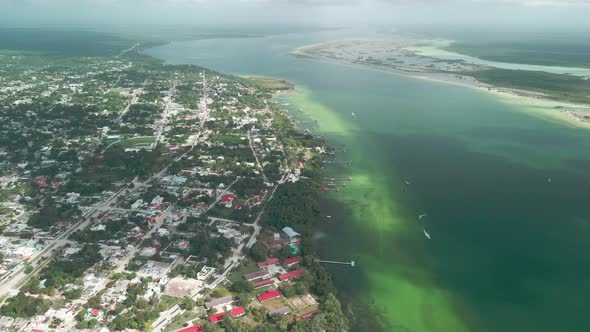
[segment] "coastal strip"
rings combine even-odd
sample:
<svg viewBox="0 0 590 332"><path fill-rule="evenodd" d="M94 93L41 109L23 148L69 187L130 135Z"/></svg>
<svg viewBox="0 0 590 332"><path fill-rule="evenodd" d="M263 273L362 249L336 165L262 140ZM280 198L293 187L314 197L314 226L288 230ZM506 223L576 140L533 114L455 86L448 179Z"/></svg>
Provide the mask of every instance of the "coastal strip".
<svg viewBox="0 0 590 332"><path fill-rule="evenodd" d="M371 70L428 81L473 89L481 92L490 94L502 101L528 113L546 120L557 122L576 128L590 129L590 104L558 100L553 99L545 93L517 88L502 87L480 81L469 74L475 73L478 67L469 65L458 64L454 61L448 62L413 53L408 45L416 43L405 39L401 40L385 41L394 46L383 46L390 55L385 62L383 58L368 56L364 60L359 60L362 47L367 44L375 48L374 44L381 45L384 41L371 39L357 39L353 40L329 42L306 45L298 48L291 52L293 56ZM334 50L342 47L349 48L339 52ZM371 47L365 52L371 54Z"/></svg>

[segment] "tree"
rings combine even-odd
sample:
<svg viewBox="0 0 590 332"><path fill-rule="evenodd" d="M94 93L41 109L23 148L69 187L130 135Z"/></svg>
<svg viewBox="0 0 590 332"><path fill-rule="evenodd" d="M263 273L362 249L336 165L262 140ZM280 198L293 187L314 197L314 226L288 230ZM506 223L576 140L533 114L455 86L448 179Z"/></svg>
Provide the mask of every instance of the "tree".
<svg viewBox="0 0 590 332"><path fill-rule="evenodd" d="M60 214L58 210L52 201L49 201L45 206L40 209L38 213L34 214L29 220L28 224L34 227L46 229L54 224L60 220Z"/></svg>
<svg viewBox="0 0 590 332"><path fill-rule="evenodd" d="M280 258L289 258L293 256L293 249L288 245L286 244L282 246L278 254Z"/></svg>
<svg viewBox="0 0 590 332"><path fill-rule="evenodd" d="M237 296L240 304L241 306L246 307L250 304L252 299L250 295L247 293L239 293Z"/></svg>
<svg viewBox="0 0 590 332"><path fill-rule="evenodd" d="M77 288L70 291L67 291L63 293L66 299L69 300L73 300L78 299L81 297L82 293L82 288Z"/></svg>
<svg viewBox="0 0 590 332"><path fill-rule="evenodd" d="M249 315L254 321L261 322L265 321L267 316L268 310L264 307L259 308L253 307L251 309L250 307Z"/></svg>
<svg viewBox="0 0 590 332"><path fill-rule="evenodd" d="M253 287L251 283L245 280L241 279L232 284L230 288L232 292L236 293L249 292L253 290Z"/></svg>
<svg viewBox="0 0 590 332"><path fill-rule="evenodd" d="M270 255L270 251L266 245L261 241L257 241L251 248L249 252L249 254L252 259L256 261L263 261Z"/></svg>
<svg viewBox="0 0 590 332"><path fill-rule="evenodd" d="M187 310L191 310L193 309L195 304L193 300L189 296L185 296L182 301L180 305L182 309Z"/></svg>
<svg viewBox="0 0 590 332"><path fill-rule="evenodd" d="M228 316L224 317L223 322L222 320L221 325L225 331L226 332L246 332L246 330L243 325L241 321L237 320L232 317L228 315Z"/></svg>
<svg viewBox="0 0 590 332"><path fill-rule="evenodd" d="M255 332L275 332L278 330L273 325L267 322L266 322L256 326L252 331ZM286 331L287 331L287 328L283 329L280 326L279 329L281 332Z"/></svg>
<svg viewBox="0 0 590 332"><path fill-rule="evenodd" d="M287 298L289 298L295 296L296 294L295 288L293 286L286 284L284 284L280 286L281 293Z"/></svg>
<svg viewBox="0 0 590 332"><path fill-rule="evenodd" d="M206 322L202 324L202 328L201 331L204 332L222 332L223 330L219 327L214 324L209 322Z"/></svg>
<svg viewBox="0 0 590 332"><path fill-rule="evenodd" d="M100 308L101 302L101 297L97 295L88 299L87 306L93 308Z"/></svg>
<svg viewBox="0 0 590 332"><path fill-rule="evenodd" d="M342 310L341 305L337 298L332 294L328 294L320 299L320 311L322 312L321 316L326 328L329 326L331 331L343 331L348 330L348 321Z"/></svg>
<svg viewBox="0 0 590 332"><path fill-rule="evenodd" d="M211 294L212 297L217 298L229 295L230 293L226 288L222 286L218 286Z"/></svg>
<svg viewBox="0 0 590 332"><path fill-rule="evenodd" d="M92 319L87 322L87 328L89 329L93 329L97 324L98 323L96 319Z"/></svg>
<svg viewBox="0 0 590 332"><path fill-rule="evenodd" d="M26 296L23 292L19 292L17 295L6 300L6 304L0 307L0 315L5 316L16 318L28 318L37 315L45 313L49 308L49 303L42 299L29 296Z"/></svg>
<svg viewBox="0 0 590 332"><path fill-rule="evenodd" d="M123 330L127 328L127 319L122 315L120 315L116 317L111 321L110 326L113 330L119 331Z"/></svg>
<svg viewBox="0 0 590 332"><path fill-rule="evenodd" d="M300 282L295 285L295 291L298 295L302 295L307 293L308 291L304 283Z"/></svg>

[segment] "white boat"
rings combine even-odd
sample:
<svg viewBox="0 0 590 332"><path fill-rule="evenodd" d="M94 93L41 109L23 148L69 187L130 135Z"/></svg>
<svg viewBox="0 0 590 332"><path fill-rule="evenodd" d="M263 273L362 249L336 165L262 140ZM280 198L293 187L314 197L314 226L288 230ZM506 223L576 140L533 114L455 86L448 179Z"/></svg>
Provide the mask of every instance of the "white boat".
<svg viewBox="0 0 590 332"><path fill-rule="evenodd" d="M423 231L425 235L428 239L431 239L431 237L429 233L424 229Z"/></svg>
<svg viewBox="0 0 590 332"><path fill-rule="evenodd" d="M412 184L408 181L406 180L405 180L405 184L408 185Z"/></svg>
<svg viewBox="0 0 590 332"><path fill-rule="evenodd" d="M551 183L551 178L548 178L548 182Z"/></svg>
<svg viewBox="0 0 590 332"><path fill-rule="evenodd" d="M351 113L353 117L354 115L356 118L356 114L353 112L354 113Z"/></svg>
<svg viewBox="0 0 590 332"><path fill-rule="evenodd" d="M422 214L418 216L419 221L420 220L424 217L428 215L426 214Z"/></svg>

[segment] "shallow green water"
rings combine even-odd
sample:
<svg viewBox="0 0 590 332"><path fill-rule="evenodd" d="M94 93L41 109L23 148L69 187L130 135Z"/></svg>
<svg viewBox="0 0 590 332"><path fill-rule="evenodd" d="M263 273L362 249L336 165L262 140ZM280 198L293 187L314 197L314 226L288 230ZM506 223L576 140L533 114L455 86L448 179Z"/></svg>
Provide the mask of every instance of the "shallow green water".
<svg viewBox="0 0 590 332"><path fill-rule="evenodd" d="M230 73L275 76L298 84L298 93L283 99L296 114L298 109L319 122L317 130L326 136L340 150L334 163L327 164L330 177L354 177L340 192L326 194L323 213L333 218L323 218L319 241L323 258L335 260L355 259L357 268L330 266L345 303L371 304L379 309L389 324L384 330L429 331L586 331L590 318L584 311L590 295L590 213L588 199L590 192L590 132L561 125L534 117L477 91L362 69L291 57L288 52L303 44L346 37L333 33L309 35L286 35L255 39L226 39L176 43L152 49L148 53L174 63L191 63ZM373 316L366 315L357 330L373 330ZM424 229L432 236L426 239Z"/></svg>
<svg viewBox="0 0 590 332"><path fill-rule="evenodd" d="M420 55L430 57L446 60L459 60L467 63L503 69L534 71L541 71L556 74L567 74L575 76L586 77L590 77L590 69L588 68L577 67L551 66L516 63L507 62L491 61L476 57L450 51L444 48L451 46L451 42L441 42L434 45L410 47L406 48Z"/></svg>

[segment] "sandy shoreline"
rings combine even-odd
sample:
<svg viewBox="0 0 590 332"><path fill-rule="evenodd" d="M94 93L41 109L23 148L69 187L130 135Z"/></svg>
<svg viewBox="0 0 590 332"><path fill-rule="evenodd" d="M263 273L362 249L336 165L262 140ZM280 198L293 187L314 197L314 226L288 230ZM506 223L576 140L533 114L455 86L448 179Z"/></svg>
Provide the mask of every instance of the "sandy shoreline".
<svg viewBox="0 0 590 332"><path fill-rule="evenodd" d="M543 95L537 92L520 90L499 87L480 82L473 77L455 74L450 74L416 71L407 71L391 68L386 68L364 64L353 63L348 61L319 56L307 53L306 50L323 46L326 43L317 43L300 47L290 53L291 55L331 63L366 69L444 84L448 84L463 87L474 89L483 93L488 93L505 102L534 115L540 116L545 119L553 120L576 127L590 129L590 119L584 120L576 115L576 111L586 111L590 112L590 105L570 103L558 101L543 97ZM338 41L331 43L338 43Z"/></svg>

